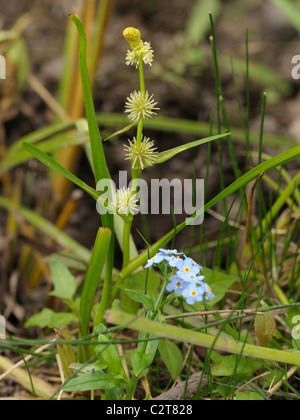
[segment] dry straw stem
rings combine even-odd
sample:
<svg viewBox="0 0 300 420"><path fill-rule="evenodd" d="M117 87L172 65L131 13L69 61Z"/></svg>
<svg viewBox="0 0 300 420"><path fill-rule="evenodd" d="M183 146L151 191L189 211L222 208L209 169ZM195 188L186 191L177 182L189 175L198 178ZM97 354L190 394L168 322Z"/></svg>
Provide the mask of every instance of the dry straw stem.
<svg viewBox="0 0 300 420"><path fill-rule="evenodd" d="M6 371L10 370L10 377L11 377L29 392L32 393L33 389L31 388L33 383L34 390L36 397L44 398L48 400L53 396L56 391L56 389L41 379L31 374L31 381L27 372L20 368L14 368L14 364L4 357L0 356L0 369Z"/></svg>

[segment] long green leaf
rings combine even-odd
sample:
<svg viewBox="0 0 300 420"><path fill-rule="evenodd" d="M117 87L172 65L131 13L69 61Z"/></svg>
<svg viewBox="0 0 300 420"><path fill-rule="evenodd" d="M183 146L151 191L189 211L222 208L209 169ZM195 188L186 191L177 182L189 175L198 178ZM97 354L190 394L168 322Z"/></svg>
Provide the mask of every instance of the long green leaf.
<svg viewBox="0 0 300 420"><path fill-rule="evenodd" d="M203 144L208 143L214 140L220 139L222 138L230 135L230 133L225 133L223 134L214 136L188 143L178 147L159 153L158 157L155 163L158 164L164 163L177 155L185 151Z"/></svg>
<svg viewBox="0 0 300 420"><path fill-rule="evenodd" d="M247 344L228 339L221 338L217 338L211 335L193 331L189 329L182 328L171 325L136 317L126 313L112 310L106 312L106 318L107 322L127 328L165 338L182 342L190 343L199 346L207 348L213 348L216 350L234 354L247 356L251 358L266 360L300 366L300 354L269 348Z"/></svg>
<svg viewBox="0 0 300 420"><path fill-rule="evenodd" d="M78 31L79 39L79 65L87 118L89 130L93 166L96 184L103 179L110 179L110 175L108 169L104 152L102 140L99 129L95 111L90 80L89 76L87 60L87 39L83 25L79 17L75 14L71 14L70 17L76 26ZM111 279L114 265L114 254L115 250L114 241L114 218L113 214L106 213L106 214L101 215L103 226L111 229L112 233L106 268L106 276Z"/></svg>
<svg viewBox="0 0 300 420"><path fill-rule="evenodd" d="M88 271L86 277L81 297L80 308L81 327L81 331L83 335L87 335L88 331L88 327L91 317L93 303L96 292L106 260L109 247L111 239L111 231L106 228L100 228L98 232L97 236ZM106 293L105 299L108 299L108 292L104 290L102 293L102 297Z"/></svg>
<svg viewBox="0 0 300 420"><path fill-rule="evenodd" d="M73 134L67 134L54 137L49 140L45 140L39 143L38 147L43 152L52 154L57 151L70 146L78 146L84 144L88 139L87 134L71 133ZM14 147L11 151L10 148L0 163L0 175L1 175L15 167L28 161L32 156L26 152L22 146L22 142L18 148Z"/></svg>
<svg viewBox="0 0 300 420"><path fill-rule="evenodd" d="M96 200L98 200L100 196L99 192L98 192L89 186L63 167L48 155L29 143L23 142L22 144L25 150L31 154L35 158L41 162L48 167L57 172L68 179L80 188L86 192L90 195Z"/></svg>

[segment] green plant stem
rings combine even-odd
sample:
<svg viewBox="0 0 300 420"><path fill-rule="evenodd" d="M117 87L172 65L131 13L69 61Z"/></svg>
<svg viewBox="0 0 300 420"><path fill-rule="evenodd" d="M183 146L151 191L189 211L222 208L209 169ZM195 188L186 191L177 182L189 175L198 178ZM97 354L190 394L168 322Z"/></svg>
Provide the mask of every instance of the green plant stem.
<svg viewBox="0 0 300 420"><path fill-rule="evenodd" d="M139 318L123 312L111 310L106 313L106 318L107 322L135 330L146 332L164 338L181 341L208 348L214 348L215 350L233 354L241 355L264 360L281 363L291 364L296 366L300 366L300 355L286 351L279 350L237 342L233 340L221 338L217 338L211 335L192 331L188 329L181 328L171 325L163 324L155 321Z"/></svg>
<svg viewBox="0 0 300 420"><path fill-rule="evenodd" d="M130 250L130 245L131 231L133 219L133 216L124 222L123 239L123 266L124 268L129 264L131 259Z"/></svg>
<svg viewBox="0 0 300 420"><path fill-rule="evenodd" d="M141 57L139 60L139 68L140 84L140 89L142 94L144 94L146 93L145 82L144 74L143 61Z"/></svg>

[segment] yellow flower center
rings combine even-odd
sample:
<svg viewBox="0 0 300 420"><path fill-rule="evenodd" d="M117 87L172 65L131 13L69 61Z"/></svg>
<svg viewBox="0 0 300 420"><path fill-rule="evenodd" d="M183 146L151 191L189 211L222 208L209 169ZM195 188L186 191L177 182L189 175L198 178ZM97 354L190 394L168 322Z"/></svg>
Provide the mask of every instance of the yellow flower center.
<svg viewBox="0 0 300 420"><path fill-rule="evenodd" d="M192 298L193 297L196 297L197 295L197 293L194 289L191 293Z"/></svg>
<svg viewBox="0 0 300 420"><path fill-rule="evenodd" d="M184 272L187 273L191 272L190 271L190 269L191 268L188 267L184 268Z"/></svg>

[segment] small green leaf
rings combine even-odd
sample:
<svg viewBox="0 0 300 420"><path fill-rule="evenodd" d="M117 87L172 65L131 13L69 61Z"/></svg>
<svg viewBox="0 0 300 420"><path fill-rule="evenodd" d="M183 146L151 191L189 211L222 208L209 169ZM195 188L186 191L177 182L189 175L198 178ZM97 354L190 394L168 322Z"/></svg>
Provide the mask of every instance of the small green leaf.
<svg viewBox="0 0 300 420"><path fill-rule="evenodd" d="M95 371L102 371L100 367L96 364L92 363L93 364L79 363L73 363L68 367L71 369L75 372L80 374L87 373L92 373Z"/></svg>
<svg viewBox="0 0 300 420"><path fill-rule="evenodd" d="M77 320L77 318L74 314L66 313L56 313L48 308L44 308L41 312L31 317L25 324L25 328L34 327L32 326L37 326L41 328L48 328L52 329L57 328L61 328L68 325Z"/></svg>
<svg viewBox="0 0 300 420"><path fill-rule="evenodd" d="M182 353L178 347L174 342L167 340L160 340L158 347L161 356L168 369L171 374L173 381L180 375L182 368L183 364L183 360Z"/></svg>
<svg viewBox="0 0 300 420"><path fill-rule="evenodd" d="M108 372L115 376L123 377L125 380L126 376L122 363L121 358L118 352L115 344L112 344L107 336L99 333L98 340L99 342L107 343L96 346L95 352L98 356L99 360L103 363L108 367Z"/></svg>
<svg viewBox="0 0 300 420"><path fill-rule="evenodd" d="M123 289L123 291L134 301L142 304L146 307L144 308L153 309L154 304L153 300L150 295L147 295L137 291L128 289Z"/></svg>
<svg viewBox="0 0 300 420"><path fill-rule="evenodd" d="M234 375L251 376L255 372L261 368L263 364L263 362L257 360L243 359L238 360L238 356L232 355L230 356L224 356L212 367L211 372L212 376L223 376L228 377Z"/></svg>
<svg viewBox="0 0 300 420"><path fill-rule="evenodd" d="M236 396L236 400L239 401L265 401L265 398L257 392L237 392Z"/></svg>
<svg viewBox="0 0 300 420"><path fill-rule="evenodd" d="M76 378L69 381L63 386L64 391L69 392L81 392L93 390L110 390L114 388L120 388L125 389L128 387L128 383L121 379L119 379L111 375L104 373L100 371L96 371L92 373L85 373Z"/></svg>
<svg viewBox="0 0 300 420"><path fill-rule="evenodd" d="M140 293L145 294L145 290L148 296L149 294L154 301L156 300L159 294L159 288L161 284L161 280L159 276L155 272L151 270L147 274L146 270L144 270L139 272L132 275L125 280L121 287L124 291L125 289L134 290Z"/></svg>
<svg viewBox="0 0 300 420"><path fill-rule="evenodd" d="M265 312L264 314L260 315L256 315L255 320L255 330L256 336L259 340L261 346L267 347L270 343L273 337L276 330L276 325L274 312L270 311L271 312ZM263 308L267 307L265 304Z"/></svg>
<svg viewBox="0 0 300 420"><path fill-rule="evenodd" d="M57 260L52 259L50 263L51 277L54 284L54 290L50 294L50 295L66 300L72 300L76 291L77 287L77 283L76 279L70 272L67 267Z"/></svg>
<svg viewBox="0 0 300 420"><path fill-rule="evenodd" d="M136 352L134 355L132 362L133 369L135 376L139 377L140 376L144 376L144 372L151 364L154 358L152 354L146 354L142 352Z"/></svg>

